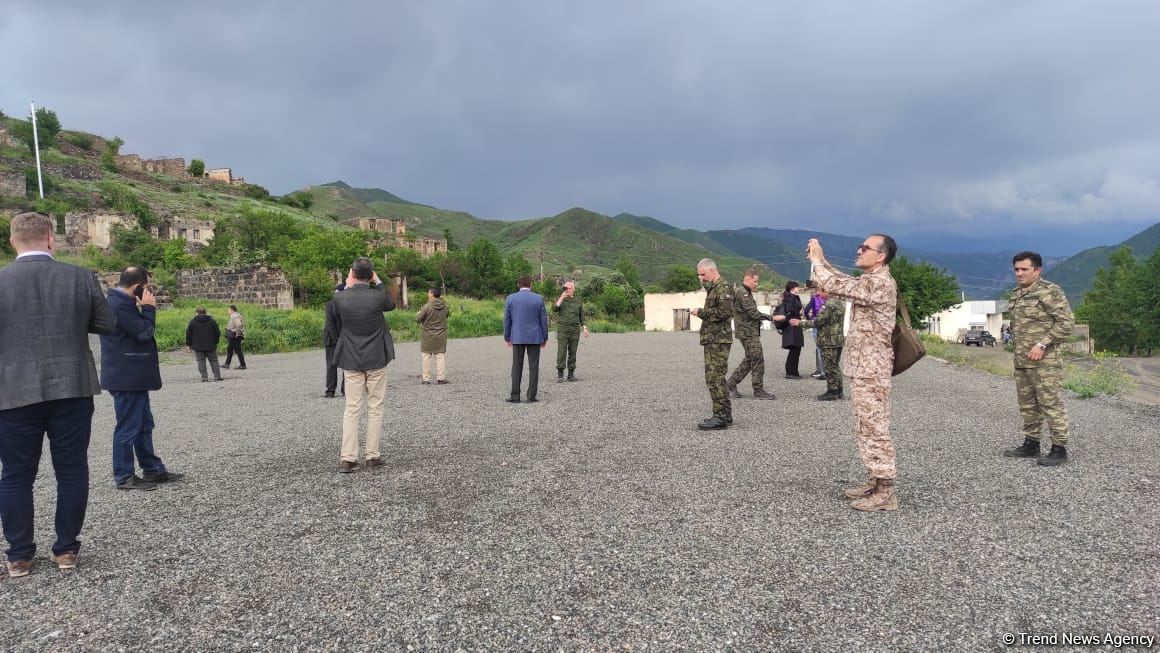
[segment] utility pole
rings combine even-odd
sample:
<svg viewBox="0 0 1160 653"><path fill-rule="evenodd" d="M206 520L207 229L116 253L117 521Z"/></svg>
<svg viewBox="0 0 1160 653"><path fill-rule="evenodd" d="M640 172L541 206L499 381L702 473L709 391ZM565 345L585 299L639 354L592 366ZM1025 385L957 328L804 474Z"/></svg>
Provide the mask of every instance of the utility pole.
<svg viewBox="0 0 1160 653"><path fill-rule="evenodd" d="M534 251L528 252L539 259L540 269L539 281L542 283L544 280L544 269L543 264L546 253L542 247L539 249Z"/></svg>
<svg viewBox="0 0 1160 653"><path fill-rule="evenodd" d="M44 199L43 183L41 169L41 164L39 152L38 131L36 121L35 107L33 102L30 102L30 106L32 129L34 140L34 150L36 162L38 185L40 198Z"/></svg>

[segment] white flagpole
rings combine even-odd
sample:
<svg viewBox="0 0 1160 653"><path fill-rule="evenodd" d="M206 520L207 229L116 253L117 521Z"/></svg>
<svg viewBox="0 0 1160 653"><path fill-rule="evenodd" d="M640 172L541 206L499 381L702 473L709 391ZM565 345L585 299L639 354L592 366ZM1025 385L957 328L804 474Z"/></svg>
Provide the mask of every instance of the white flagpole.
<svg viewBox="0 0 1160 653"><path fill-rule="evenodd" d="M35 108L34 103L30 102L30 107L34 141L34 150L36 162L39 193L41 199L44 199L43 181L41 171L41 165L39 153L38 132L36 122Z"/></svg>

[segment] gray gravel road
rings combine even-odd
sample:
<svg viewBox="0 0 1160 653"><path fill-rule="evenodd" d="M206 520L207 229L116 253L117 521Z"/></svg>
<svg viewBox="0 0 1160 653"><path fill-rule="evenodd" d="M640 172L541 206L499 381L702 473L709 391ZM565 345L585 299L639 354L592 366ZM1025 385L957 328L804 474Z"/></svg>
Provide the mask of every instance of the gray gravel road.
<svg viewBox="0 0 1160 653"><path fill-rule="evenodd" d="M153 396L159 454L188 480L151 493L117 492L110 471L111 399L98 397L91 454L93 486L80 570L61 573L47 561L54 490L46 454L37 492L39 559L31 577L0 580L0 648L7 650L215 650L620 650L1004 650L1003 633L1160 635L1160 475L1156 461L1160 409L1117 400L1069 400L1073 429L1072 462L1054 470L1000 457L1000 449L1019 443L1013 382L927 360L895 381L893 430L899 453L901 511L869 515L849 510L839 491L863 478L850 433L850 402L816 402L821 382L781 380L782 352L765 336L772 402L738 401L735 429L705 435L692 427L709 413L695 334L596 334L581 345L579 383L554 384L555 341L546 350L541 404L506 405L509 353L496 337L451 342L448 386L420 386L417 344L403 344L391 368L383 469L337 475L341 401L322 399L322 352L250 357L248 371L228 371L224 382L200 384L192 364L164 366L165 388Z"/></svg>

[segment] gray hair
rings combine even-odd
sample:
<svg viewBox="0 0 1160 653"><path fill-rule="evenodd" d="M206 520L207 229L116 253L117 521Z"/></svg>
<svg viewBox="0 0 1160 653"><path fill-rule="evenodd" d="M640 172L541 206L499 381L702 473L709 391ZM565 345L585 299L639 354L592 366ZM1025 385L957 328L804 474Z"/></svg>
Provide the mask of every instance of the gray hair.
<svg viewBox="0 0 1160 653"><path fill-rule="evenodd" d="M16 215L10 220L10 235L13 240L24 245L34 245L47 240L55 231L55 224L52 218L45 214L37 212L29 212Z"/></svg>
<svg viewBox="0 0 1160 653"><path fill-rule="evenodd" d="M715 262L711 259L707 258L703 258L698 262L697 267L699 269L704 268L710 270L716 270L717 266Z"/></svg>

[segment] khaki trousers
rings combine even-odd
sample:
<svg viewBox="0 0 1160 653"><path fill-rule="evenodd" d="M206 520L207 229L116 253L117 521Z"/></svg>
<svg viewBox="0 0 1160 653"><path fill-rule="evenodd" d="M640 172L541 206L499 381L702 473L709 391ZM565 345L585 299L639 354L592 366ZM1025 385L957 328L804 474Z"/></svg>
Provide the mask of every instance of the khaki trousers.
<svg viewBox="0 0 1160 653"><path fill-rule="evenodd" d="M896 451L889 431L891 415L890 396L891 378L882 379L854 377L850 379L852 383L852 396L855 437L858 451L871 479L896 479Z"/></svg>
<svg viewBox="0 0 1160 653"><path fill-rule="evenodd" d="M423 374L422 378L424 382L431 382L430 370L432 359L434 359L437 380L446 380L445 357L445 351L438 353L423 353Z"/></svg>
<svg viewBox="0 0 1160 653"><path fill-rule="evenodd" d="M346 400L342 432L341 461L357 462L359 447L359 424L364 403L368 406L368 418L365 445L365 456L367 460L380 458L379 442L384 412L384 402L387 384L386 377L386 367L367 371L355 371L343 370L346 390Z"/></svg>

